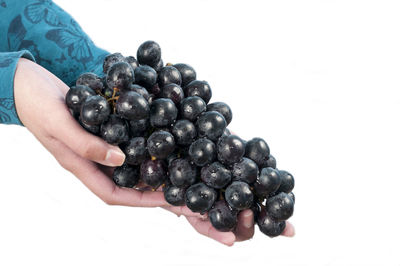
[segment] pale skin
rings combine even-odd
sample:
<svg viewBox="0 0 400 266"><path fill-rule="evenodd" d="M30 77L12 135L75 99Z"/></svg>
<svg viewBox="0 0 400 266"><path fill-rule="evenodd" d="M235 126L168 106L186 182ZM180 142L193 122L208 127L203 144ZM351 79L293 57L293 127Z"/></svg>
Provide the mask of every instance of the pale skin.
<svg viewBox="0 0 400 266"><path fill-rule="evenodd" d="M87 132L74 120L65 104L64 100L69 87L51 73L39 65L27 59L20 59L17 68L14 81L14 93L17 112L22 123L56 159L60 165L74 175L90 190L108 205L120 205L134 207L161 207L179 216L183 215L197 232L228 246L232 246L235 242L247 240L254 236L254 220L252 211L248 210L240 212L238 226L234 232L220 232L213 228L205 216L192 212L186 207L177 207L169 205L165 200L162 192L158 191L141 190L125 188L121 188L115 185L110 177L112 168L123 164L125 156L119 148L108 144L101 139ZM288 222L286 228L282 235L290 237L294 235L294 227Z"/></svg>

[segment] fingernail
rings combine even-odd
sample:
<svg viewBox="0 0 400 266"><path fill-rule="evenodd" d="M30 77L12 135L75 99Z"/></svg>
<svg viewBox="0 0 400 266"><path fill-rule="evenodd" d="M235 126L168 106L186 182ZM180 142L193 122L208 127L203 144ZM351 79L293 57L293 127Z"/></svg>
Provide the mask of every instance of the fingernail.
<svg viewBox="0 0 400 266"><path fill-rule="evenodd" d="M249 229L250 228L253 226L253 219L249 219L252 215L252 213L250 212L248 213L247 213L243 216L245 217L244 226Z"/></svg>
<svg viewBox="0 0 400 266"><path fill-rule="evenodd" d="M118 149L111 149L109 150L108 151L105 160L106 163L110 166L119 166L123 164L125 160L125 154L121 151Z"/></svg>

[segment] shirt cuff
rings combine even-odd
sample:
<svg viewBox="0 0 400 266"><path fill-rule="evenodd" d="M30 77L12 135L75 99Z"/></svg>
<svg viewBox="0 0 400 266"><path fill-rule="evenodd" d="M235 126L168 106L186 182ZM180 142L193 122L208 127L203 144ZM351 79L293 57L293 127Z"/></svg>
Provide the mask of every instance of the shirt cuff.
<svg viewBox="0 0 400 266"><path fill-rule="evenodd" d="M15 52L0 52L0 123L5 124L14 124L24 126L20 120L16 111L14 99L14 77L18 62L20 58L25 58L35 62L33 55L27 50L23 50Z"/></svg>

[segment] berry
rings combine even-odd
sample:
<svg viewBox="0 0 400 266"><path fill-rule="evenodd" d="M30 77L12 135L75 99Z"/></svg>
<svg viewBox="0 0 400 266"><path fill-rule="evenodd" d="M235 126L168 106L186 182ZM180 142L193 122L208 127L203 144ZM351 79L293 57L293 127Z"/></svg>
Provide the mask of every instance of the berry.
<svg viewBox="0 0 400 266"><path fill-rule="evenodd" d="M104 87L103 82L101 78L95 74L90 72L86 72L88 73L84 73L79 76L76 82L76 85L82 85L90 87L92 90L101 92L102 91Z"/></svg>
<svg viewBox="0 0 400 266"><path fill-rule="evenodd" d="M286 222L284 221L278 222L268 215L265 209L263 209L258 216L257 220L257 224L261 232L270 237L275 237L281 235L284 230L286 226Z"/></svg>
<svg viewBox="0 0 400 266"><path fill-rule="evenodd" d="M214 143L210 140L206 138L200 138L191 144L189 150L189 156L190 158L196 165L201 167L214 161L216 157L216 148Z"/></svg>
<svg viewBox="0 0 400 266"><path fill-rule="evenodd" d="M295 196L293 192L289 192L291 193L288 193L289 196L292 200L294 204L295 202Z"/></svg>
<svg viewBox="0 0 400 266"><path fill-rule="evenodd" d="M180 103L184 98L184 94L182 89L179 85L171 83L172 84L165 85L161 91L159 95L159 97L164 98L168 98L170 99L178 106Z"/></svg>
<svg viewBox="0 0 400 266"><path fill-rule="evenodd" d="M147 65L142 65L138 67L137 67L134 72L135 77L135 81L137 84L149 89L150 88L151 88L156 84L157 80L157 72L151 67Z"/></svg>
<svg viewBox="0 0 400 266"><path fill-rule="evenodd" d="M197 96L192 96L194 97L188 97L183 99L180 104L180 113L181 117L190 121L195 121L198 117L201 114L206 111L206 104L203 99Z"/></svg>
<svg viewBox="0 0 400 266"><path fill-rule="evenodd" d="M131 85L128 90L131 91L135 92L139 94L147 101L149 100L150 96L147 90L143 87L139 85L135 84L131 84Z"/></svg>
<svg viewBox="0 0 400 266"><path fill-rule="evenodd" d="M253 138L253 139L247 142L246 144L246 148L245 157L247 157L251 159L255 162L256 162L259 167L262 163L264 159L265 158L269 156L270 152L269 146L268 145L263 139L259 138Z"/></svg>
<svg viewBox="0 0 400 266"><path fill-rule="evenodd" d="M171 154L174 150L175 148L175 144L174 137L168 132L159 130L151 134L147 141L147 147L150 155L158 159L166 159L170 153Z"/></svg>
<svg viewBox="0 0 400 266"><path fill-rule="evenodd" d="M127 56L129 57L125 57L125 60L132 68L134 71L139 65L139 64L135 57L131 56Z"/></svg>
<svg viewBox="0 0 400 266"><path fill-rule="evenodd" d="M149 119L142 119L140 120L133 120L129 121L129 125L130 131L131 136L134 137L144 136L147 131L149 130L150 126L150 124Z"/></svg>
<svg viewBox="0 0 400 266"><path fill-rule="evenodd" d="M107 73L110 67L114 64L118 62L125 62L126 60L124 56L120 53L114 53L105 57L103 64L103 72L106 73Z"/></svg>
<svg viewBox="0 0 400 266"><path fill-rule="evenodd" d="M247 209L251 207L253 202L253 194L251 190L249 185L247 183L240 181L234 181L226 188L225 193L225 199L230 206L238 210L242 210Z"/></svg>
<svg viewBox="0 0 400 266"><path fill-rule="evenodd" d="M129 137L129 131L127 123L124 119L121 118L116 115L111 115L108 120L101 125L100 130L100 136L108 143L114 145L118 145L121 143L128 141Z"/></svg>
<svg viewBox="0 0 400 266"><path fill-rule="evenodd" d="M234 164L232 168L232 172L233 180L236 181L242 181L251 184L255 182L258 176L258 171L259 171L258 167L256 163L250 159L244 157L242 160Z"/></svg>
<svg viewBox="0 0 400 266"><path fill-rule="evenodd" d="M186 146L192 144L195 139L197 135L197 132L195 127L193 123L187 120L178 120L175 124L172 129L172 133L174 136L177 144L179 145Z"/></svg>
<svg viewBox="0 0 400 266"><path fill-rule="evenodd" d="M267 212L274 220L279 221L283 221L288 219L292 216L294 208L294 203L291 197L287 194L283 192L280 193L268 199L266 204L266 208Z"/></svg>
<svg viewBox="0 0 400 266"><path fill-rule="evenodd" d="M188 208L194 212L197 212L204 213L210 209L213 205L217 197L217 193L214 189L209 187L203 183L198 183L189 187L186 192L186 204Z"/></svg>
<svg viewBox="0 0 400 266"><path fill-rule="evenodd" d="M82 122L88 125L99 125L106 121L111 112L111 109L107 101L103 97L97 95L93 96L90 96L86 98L81 107L81 113L80 111Z"/></svg>
<svg viewBox="0 0 400 266"><path fill-rule="evenodd" d="M283 170L279 170L279 173L281 177L281 183L277 192L283 192L288 193L292 191L294 187L294 177L288 172Z"/></svg>
<svg viewBox="0 0 400 266"><path fill-rule="evenodd" d="M217 147L218 160L223 163L227 165L229 165L238 162L242 159L245 152L245 145L244 143L238 136L234 135L229 135L231 136L221 137L218 142Z"/></svg>
<svg viewBox="0 0 400 266"><path fill-rule="evenodd" d="M134 72L132 68L128 63L124 62L119 62L114 64L109 68L109 69L107 73L107 77L106 79L108 88L117 88L121 90L128 88L133 83L135 79L134 76Z"/></svg>
<svg viewBox="0 0 400 266"><path fill-rule="evenodd" d="M276 170L272 168L263 168L261 171L260 175L257 179L254 185L254 188L257 195L261 197L267 197L268 195L277 191L281 184L281 176L278 170Z"/></svg>
<svg viewBox="0 0 400 266"><path fill-rule="evenodd" d="M152 41L147 41L145 42L139 46L137 53L137 58L138 62L142 65L147 65L152 67L156 66L159 62L161 58L161 49L159 45L156 42Z"/></svg>
<svg viewBox="0 0 400 266"><path fill-rule="evenodd" d="M89 87L84 85L76 85L78 86L71 87L67 93L65 97L66 104L69 109L75 114L79 114L83 103L86 99L87 97L96 95L95 91Z"/></svg>
<svg viewBox="0 0 400 266"><path fill-rule="evenodd" d="M136 167L130 166L125 164L121 166L116 168L115 169L112 176L114 183L121 187L126 187L131 188L138 184L139 180L139 169Z"/></svg>
<svg viewBox="0 0 400 266"><path fill-rule="evenodd" d="M171 84L174 84L181 85L181 81L182 82L180 73L175 67L171 66L166 66L161 69L158 74L158 83L162 89L165 85Z"/></svg>
<svg viewBox="0 0 400 266"><path fill-rule="evenodd" d="M231 182L232 175L231 172L220 163L219 162L215 162L211 164L206 166L204 166L201 170L201 180L207 185L213 188L218 189L224 188L226 186Z"/></svg>
<svg viewBox="0 0 400 266"><path fill-rule="evenodd" d="M166 167L164 161L160 160L152 160L150 159L143 162L140 167L140 176L142 181L153 188L156 189L165 182L166 178L167 178Z"/></svg>
<svg viewBox="0 0 400 266"><path fill-rule="evenodd" d="M181 188L171 185L170 185L164 188L164 196L166 201L170 204L174 206L184 206L185 204L185 198L186 190L185 188Z"/></svg>
<svg viewBox="0 0 400 266"><path fill-rule="evenodd" d="M198 96L204 100L206 104L207 103L209 102L212 96L212 92L209 84L205 81L203 81L195 80L191 82L184 88L185 96L187 97L194 96Z"/></svg>
<svg viewBox="0 0 400 266"><path fill-rule="evenodd" d="M214 228L215 228L219 231L224 232L232 231L236 226L238 221L237 215L237 211L233 210L227 205L225 201L221 200L221 201L216 202L212 209L210 210L208 214L210 221Z"/></svg>
<svg viewBox="0 0 400 266"><path fill-rule="evenodd" d="M276 161L275 157L271 156L273 155L268 155L270 156L266 157L261 161L260 166L262 168L270 167L276 169Z"/></svg>
<svg viewBox="0 0 400 266"><path fill-rule="evenodd" d="M87 131L90 133L95 134L93 135L98 135L100 132L100 125L91 125L85 124L82 120L80 116L79 118L79 122L82 127Z"/></svg>
<svg viewBox="0 0 400 266"><path fill-rule="evenodd" d="M139 165L143 162L148 158L148 155L146 146L146 142L145 138L141 137L137 137L133 138L123 145L122 149L123 151L126 156L126 163L132 165Z"/></svg>
<svg viewBox="0 0 400 266"><path fill-rule="evenodd" d="M209 111L211 112L205 112L200 115L196 123L196 125L199 137L206 137L213 141L217 141L218 139L223 133L226 127L226 122L224 117L219 113L214 111Z"/></svg>
<svg viewBox="0 0 400 266"><path fill-rule="evenodd" d="M180 63L181 64L177 64L173 65L180 73L182 80L182 87L184 87L190 83L192 81L196 80L196 73L194 69L189 65Z"/></svg>
<svg viewBox="0 0 400 266"><path fill-rule="evenodd" d="M220 102L213 102L215 103L208 104L207 107L207 111L216 111L223 115L227 123L228 126L232 120L232 113L231 109L226 103Z"/></svg>
<svg viewBox="0 0 400 266"><path fill-rule="evenodd" d="M197 178L197 170L195 166L191 164L188 160L184 159L175 159L170 163L169 168L169 178L172 184L177 187L187 187L195 183Z"/></svg>
<svg viewBox="0 0 400 266"><path fill-rule="evenodd" d="M154 66L154 70L157 72L158 72L164 67L164 63L162 59L160 59L158 63Z"/></svg>
<svg viewBox="0 0 400 266"><path fill-rule="evenodd" d="M174 103L169 99L161 98L153 101L150 107L150 122L153 127L162 127L171 126L175 121L177 117L178 111Z"/></svg>
<svg viewBox="0 0 400 266"><path fill-rule="evenodd" d="M141 95L137 93L132 91L128 91L120 95L116 103L117 113L127 120L140 120L148 118L150 110L148 102Z"/></svg>
<svg viewBox="0 0 400 266"><path fill-rule="evenodd" d="M228 136L232 135L232 134L228 128L225 128L224 132L222 136ZM244 143L246 142L244 141L243 141Z"/></svg>

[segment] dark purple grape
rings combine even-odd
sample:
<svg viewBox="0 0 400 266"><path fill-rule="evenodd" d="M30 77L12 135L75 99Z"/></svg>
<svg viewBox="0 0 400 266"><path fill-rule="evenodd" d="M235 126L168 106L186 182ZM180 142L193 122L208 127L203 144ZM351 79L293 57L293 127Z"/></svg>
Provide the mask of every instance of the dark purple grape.
<svg viewBox="0 0 400 266"><path fill-rule="evenodd" d="M105 57L103 64L103 72L106 73L107 73L110 67L114 64L120 62L125 62L126 60L124 56L120 53L114 53Z"/></svg>
<svg viewBox="0 0 400 266"><path fill-rule="evenodd" d="M160 59L158 63L154 66L154 70L157 72L158 72L164 67L164 63L162 59Z"/></svg>
<svg viewBox="0 0 400 266"><path fill-rule="evenodd" d="M281 183L277 191L278 193L281 192L289 193L290 192L293 190L295 184L294 177L288 172L283 170L279 170L279 173L281 177Z"/></svg>
<svg viewBox="0 0 400 266"><path fill-rule="evenodd" d="M153 127L164 127L171 126L175 121L177 117L178 111L175 105L172 100L163 98L161 98L153 101L150 107L150 122Z"/></svg>
<svg viewBox="0 0 400 266"><path fill-rule="evenodd" d="M206 81L195 80L191 82L185 87L184 88L184 92L186 97L195 96L197 96L201 98L207 103L209 102L212 96L212 92L210 86Z"/></svg>
<svg viewBox="0 0 400 266"><path fill-rule="evenodd" d="M280 193L267 199L266 208L267 212L274 220L279 221L283 221L288 219L292 216L294 209L294 203L291 197L287 194L283 192Z"/></svg>
<svg viewBox="0 0 400 266"><path fill-rule="evenodd" d="M150 110L148 102L141 95L137 93L132 91L128 91L120 95L119 99L117 100L116 105L117 113L127 120L138 120L147 119L149 116Z"/></svg>
<svg viewBox="0 0 400 266"><path fill-rule="evenodd" d="M226 168L222 164L218 162L214 162L214 163L204 166L201 170L201 180L207 185L213 188L217 189L221 189L228 185L231 181L232 177L231 171Z"/></svg>
<svg viewBox="0 0 400 266"><path fill-rule="evenodd" d="M232 113L231 109L226 103L222 102L213 102L215 103L208 104L207 107L207 111L216 111L223 115L227 123L228 126L232 120Z"/></svg>
<svg viewBox="0 0 400 266"><path fill-rule="evenodd" d="M83 122L80 116L79 118L79 122L82 127L87 131L92 134L97 135L100 133L100 125L88 125Z"/></svg>
<svg viewBox="0 0 400 266"><path fill-rule="evenodd" d="M93 95L95 96L90 96L86 98L81 107L80 115L81 115L82 122L88 125L99 125L106 121L111 112L111 109L106 99L101 96L97 95Z"/></svg>
<svg viewBox="0 0 400 266"><path fill-rule="evenodd" d="M187 120L178 120L175 124L172 129L172 133L174 136L177 144L180 145L185 146L189 145L194 142L195 138L196 138L197 134L196 128L193 123Z"/></svg>
<svg viewBox="0 0 400 266"><path fill-rule="evenodd" d="M175 67L171 66L165 66L159 71L158 76L158 83L162 89L166 85L174 83L173 84L181 85L182 80L181 77L180 73Z"/></svg>
<svg viewBox="0 0 400 266"><path fill-rule="evenodd" d="M270 237L275 237L281 235L284 230L286 226L286 222L284 221L278 222L268 215L265 209L262 209L257 219L257 224L261 232Z"/></svg>
<svg viewBox="0 0 400 266"><path fill-rule="evenodd" d="M177 187L187 187L195 183L197 178L197 171L196 166L192 165L188 160L184 159L175 159L170 163L169 168L169 178L172 184Z"/></svg>
<svg viewBox="0 0 400 266"><path fill-rule="evenodd" d="M188 208L194 212L198 212L203 213L207 212L213 205L216 200L217 196L217 192L212 188L209 187L203 183L198 183L189 187L186 192L186 204Z"/></svg>
<svg viewBox="0 0 400 266"><path fill-rule="evenodd" d="M206 137L213 141L217 141L218 139L223 133L226 127L226 122L224 117L219 113L214 111L209 111L211 112L205 112L200 115L196 123L196 126L199 137Z"/></svg>
<svg viewBox="0 0 400 266"><path fill-rule="evenodd" d="M214 206L212 208L208 213L209 218L211 223L216 230L223 232L227 232L231 231L236 227L238 220L237 215L237 211L234 210L229 207L225 201L221 200L217 202L216 202Z"/></svg>
<svg viewBox="0 0 400 266"><path fill-rule="evenodd" d="M148 89L152 88L156 83L157 81L157 72L151 67L147 65L142 65L138 67L137 67L134 72L135 76L135 83L144 87Z"/></svg>
<svg viewBox="0 0 400 266"><path fill-rule="evenodd" d="M128 63L124 62L119 62L114 64L109 68L109 69L107 73L107 79L106 77L108 89L109 88L113 88L111 89L117 88L121 90L123 90L127 88L135 81L134 72L132 68Z"/></svg>
<svg viewBox="0 0 400 266"><path fill-rule="evenodd" d="M259 196L262 197L267 197L268 195L277 191L281 184L281 177L279 171L272 168L263 168L261 171L259 176L254 184L255 193Z"/></svg>
<svg viewBox="0 0 400 266"><path fill-rule="evenodd" d="M135 84L131 84L131 86L127 89L130 91L131 91L135 92L139 94L148 101L150 97L150 96L147 90L143 87L139 85Z"/></svg>
<svg viewBox="0 0 400 266"><path fill-rule="evenodd" d="M150 159L143 162L140 167L140 172L141 180L146 184L150 186L155 189L156 189L166 181L167 175L165 162L162 160L152 160Z"/></svg>
<svg viewBox="0 0 400 266"><path fill-rule="evenodd" d="M171 154L175 149L175 143L173 135L168 132L159 130L161 131L156 131L151 134L147 141L147 145L148 151L151 156L156 158L159 159L166 159L170 153Z"/></svg>
<svg viewBox="0 0 400 266"><path fill-rule="evenodd" d="M232 134L228 128L225 128L224 132L222 136L228 136L232 135Z"/></svg>
<svg viewBox="0 0 400 266"><path fill-rule="evenodd" d="M133 70L135 70L139 65L139 64L135 57L131 56L127 56L129 57L125 57L125 61L129 64L130 64Z"/></svg>
<svg viewBox="0 0 400 266"><path fill-rule="evenodd" d="M83 103L86 99L87 97L96 95L95 91L89 87L84 85L78 85L70 88L65 97L65 101L68 108L75 114L79 114Z"/></svg>
<svg viewBox="0 0 400 266"><path fill-rule="evenodd" d="M148 158L148 155L145 138L141 137L135 137L130 140L121 147L123 151L126 156L126 163L132 165L139 165L143 162Z"/></svg>
<svg viewBox="0 0 400 266"><path fill-rule="evenodd" d="M248 209L252 206L253 200L254 197L249 185L247 183L239 181L234 181L226 188L225 193L225 199L230 206L235 209L240 210Z"/></svg>
<svg viewBox="0 0 400 266"><path fill-rule="evenodd" d="M268 157L270 153L270 150L268 145L263 139L259 138L253 138L253 139L247 142L246 144L246 148L245 157L252 159L260 167L264 159Z"/></svg>
<svg viewBox="0 0 400 266"><path fill-rule="evenodd" d="M118 186L131 188L138 184L140 176L139 175L139 171L138 167L134 167L125 164L121 166L116 168L115 169L113 173L113 180Z"/></svg>
<svg viewBox="0 0 400 266"><path fill-rule="evenodd" d="M180 63L178 64L173 65L180 73L182 80L182 87L184 87L190 83L192 81L196 80L196 74L195 70L189 65Z"/></svg>
<svg viewBox="0 0 400 266"><path fill-rule="evenodd" d="M233 165L232 172L233 180L236 181L242 181L251 184L255 182L258 176L259 169L256 163L250 159L244 157L241 161L238 162Z"/></svg>
<svg viewBox="0 0 400 266"><path fill-rule="evenodd" d="M264 168L269 167L276 169L276 160L274 156L270 155L269 156L264 158L261 162L260 164L260 168Z"/></svg>
<svg viewBox="0 0 400 266"><path fill-rule="evenodd" d="M101 78L95 74L90 72L86 72L88 73L84 73L79 76L76 82L76 85L82 85L90 87L92 89L97 92L101 92L102 91L104 87L103 82Z"/></svg>
<svg viewBox="0 0 400 266"><path fill-rule="evenodd" d="M157 82L155 85L150 88L148 88L148 92L155 97L152 98L154 99L158 98L154 96L158 96L161 91L161 89L158 84Z"/></svg>
<svg viewBox="0 0 400 266"><path fill-rule="evenodd" d="M179 85L171 83L172 84L165 85L161 91L161 92L159 95L159 97L164 98L168 98L172 100L175 104L175 105L179 106L180 102L184 99L184 94L182 89Z"/></svg>
<svg viewBox="0 0 400 266"><path fill-rule="evenodd" d="M145 135L145 133L149 130L150 126L150 124L149 119L142 119L140 120L133 120L129 121L129 123L130 133L132 137L137 137Z"/></svg>
<svg viewBox="0 0 400 266"><path fill-rule="evenodd" d="M291 193L288 193L289 196L292 200L294 204L295 202L295 196L293 192L289 192Z"/></svg>
<svg viewBox="0 0 400 266"><path fill-rule="evenodd" d="M180 113L181 117L190 121L195 121L202 113L206 111L206 104L203 99L197 96L192 96L194 97L188 97L183 99L180 104Z"/></svg>
<svg viewBox="0 0 400 266"><path fill-rule="evenodd" d="M217 146L217 150L218 160L222 163L229 165L238 162L242 159L245 152L245 145L242 139L235 135L229 135L231 136L221 137L219 140Z"/></svg>
<svg viewBox="0 0 400 266"><path fill-rule="evenodd" d="M116 115L110 115L109 119L103 123L102 124L100 128L100 136L108 143L114 145L118 145L121 143L128 141L129 137L129 130L127 122L123 119Z"/></svg>
<svg viewBox="0 0 400 266"><path fill-rule="evenodd" d="M185 199L186 189L184 188L179 188L175 186L171 185L167 186L163 189L165 200L170 204L174 206L184 206L185 204Z"/></svg>
<svg viewBox="0 0 400 266"><path fill-rule="evenodd" d="M156 42L152 41L147 41L145 42L139 46L137 53L137 59L141 65L148 65L152 67L154 67L158 64L161 59L161 49L159 45Z"/></svg>
<svg viewBox="0 0 400 266"><path fill-rule="evenodd" d="M191 144L189 150L189 156L190 158L196 165L201 167L214 161L216 157L216 148L214 142L206 138L200 138Z"/></svg>

